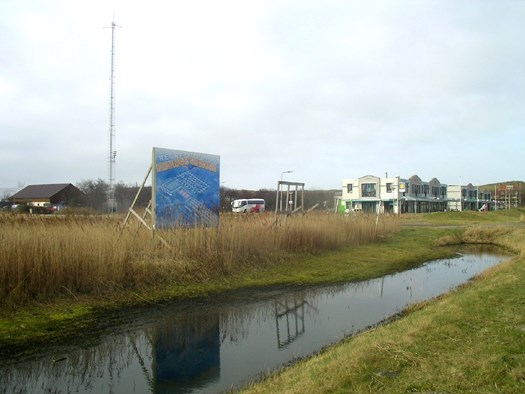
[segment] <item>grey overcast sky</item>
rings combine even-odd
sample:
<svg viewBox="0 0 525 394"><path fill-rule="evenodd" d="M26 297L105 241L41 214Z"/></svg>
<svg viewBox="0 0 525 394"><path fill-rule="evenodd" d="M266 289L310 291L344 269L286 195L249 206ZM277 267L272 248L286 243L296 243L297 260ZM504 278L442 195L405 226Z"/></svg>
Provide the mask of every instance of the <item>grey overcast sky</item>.
<svg viewBox="0 0 525 394"><path fill-rule="evenodd" d="M112 15L119 26L115 32L116 180L129 184L141 183L151 162L152 146L221 155L221 183L230 188L274 188L283 171L294 170L283 179L305 182L308 189L341 187L343 179L367 175L436 178L443 183L490 183L507 180L525 180L525 0L408 0L384 1L288 0L220 1L1 0L0 5L0 187L19 188L27 184L72 182L109 177L108 151L109 141L111 30Z"/></svg>

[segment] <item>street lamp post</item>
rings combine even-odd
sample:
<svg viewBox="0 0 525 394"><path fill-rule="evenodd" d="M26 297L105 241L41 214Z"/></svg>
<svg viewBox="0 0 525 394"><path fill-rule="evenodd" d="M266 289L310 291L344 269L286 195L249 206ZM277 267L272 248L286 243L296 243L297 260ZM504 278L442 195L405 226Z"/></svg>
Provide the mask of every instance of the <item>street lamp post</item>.
<svg viewBox="0 0 525 394"><path fill-rule="evenodd" d="M279 211L283 210L282 209L282 195L281 184L279 184ZM289 170L281 172L280 182L284 181L283 180L283 175L289 173L293 173L293 171L292 170Z"/></svg>

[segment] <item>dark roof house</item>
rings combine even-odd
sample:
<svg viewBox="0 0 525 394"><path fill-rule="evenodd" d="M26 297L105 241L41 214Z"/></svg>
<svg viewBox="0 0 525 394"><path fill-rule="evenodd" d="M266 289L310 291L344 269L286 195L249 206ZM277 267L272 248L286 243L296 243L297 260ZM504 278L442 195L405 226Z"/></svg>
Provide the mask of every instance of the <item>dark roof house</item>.
<svg viewBox="0 0 525 394"><path fill-rule="evenodd" d="M64 183L60 184L51 184L29 185L11 196L9 200L14 203L48 202L52 204L68 204L73 200L82 196L84 194L77 187L69 183Z"/></svg>

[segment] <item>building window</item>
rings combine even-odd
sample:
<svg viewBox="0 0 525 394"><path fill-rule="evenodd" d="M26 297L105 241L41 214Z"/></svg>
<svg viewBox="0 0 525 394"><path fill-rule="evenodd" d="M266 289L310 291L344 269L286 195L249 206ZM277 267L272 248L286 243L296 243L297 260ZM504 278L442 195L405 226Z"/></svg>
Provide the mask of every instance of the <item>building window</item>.
<svg viewBox="0 0 525 394"><path fill-rule="evenodd" d="M376 184L374 183L365 183L361 185L361 189L362 197L376 197Z"/></svg>
<svg viewBox="0 0 525 394"><path fill-rule="evenodd" d="M351 184L347 184L347 193L352 193L353 185Z"/></svg>
<svg viewBox="0 0 525 394"><path fill-rule="evenodd" d="M392 193L392 183L386 183L386 192L390 193L391 191Z"/></svg>

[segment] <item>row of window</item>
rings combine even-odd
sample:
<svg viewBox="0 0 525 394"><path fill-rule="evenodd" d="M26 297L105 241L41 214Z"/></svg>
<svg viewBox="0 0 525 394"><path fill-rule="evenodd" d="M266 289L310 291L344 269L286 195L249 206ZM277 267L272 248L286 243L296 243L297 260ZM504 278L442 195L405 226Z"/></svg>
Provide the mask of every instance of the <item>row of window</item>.
<svg viewBox="0 0 525 394"><path fill-rule="evenodd" d="M406 182L406 189L409 194L414 196L435 197L439 197L443 198L447 197L447 188L444 186L439 187L435 186L424 185L410 185ZM361 197L377 197L376 183L363 183L361 186ZM462 188L461 195L462 193L462 198L477 199L478 195L477 190L467 190L466 188ZM392 183L386 183L386 192L388 193L393 192ZM486 199L490 199L490 193L480 193L480 197ZM353 184L347 184L347 193L352 193L353 189Z"/></svg>
<svg viewBox="0 0 525 394"><path fill-rule="evenodd" d="M469 199L477 199L478 195L477 190L469 190L467 194L467 190L468 189L462 189L462 193L461 193L463 198L467 198L467 195ZM486 193L480 192L480 198L483 199L490 199L491 197L490 193Z"/></svg>
<svg viewBox="0 0 525 394"><path fill-rule="evenodd" d="M411 191L410 186L407 182L406 184L406 191L410 194L416 196L424 195L425 197L429 195L429 189L431 192L430 196L437 197L443 197L443 198L447 196L447 191L446 187L438 187L426 185L411 185ZM361 197L376 197L377 194L376 189L376 183L362 183L361 186ZM390 194L393 190L392 187L392 183L386 183L386 192ZM347 193L352 193L353 189L353 184L347 184Z"/></svg>

